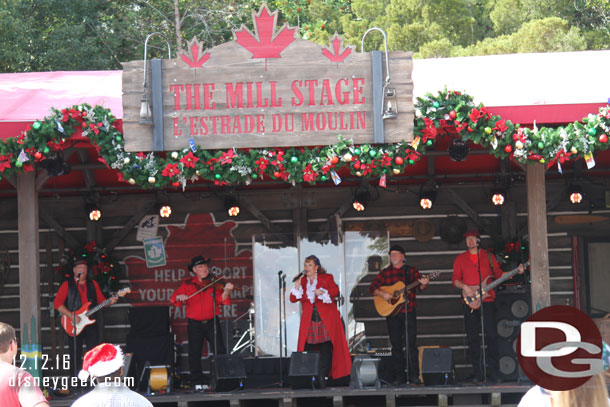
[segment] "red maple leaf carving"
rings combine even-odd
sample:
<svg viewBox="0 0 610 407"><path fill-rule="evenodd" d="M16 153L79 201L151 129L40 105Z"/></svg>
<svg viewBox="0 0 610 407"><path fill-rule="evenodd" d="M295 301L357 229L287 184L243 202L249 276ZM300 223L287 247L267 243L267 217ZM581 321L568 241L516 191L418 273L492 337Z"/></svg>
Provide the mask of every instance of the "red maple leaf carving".
<svg viewBox="0 0 610 407"><path fill-rule="evenodd" d="M210 53L203 53L203 48L202 44L198 41L196 37L192 37L194 38L188 43L188 49L190 50L190 54L183 53L179 55L183 61L192 68L200 68L210 57ZM203 54L199 59L199 53Z"/></svg>
<svg viewBox="0 0 610 407"><path fill-rule="evenodd" d="M256 34L254 34L243 25L240 31L234 31L235 41L240 45L252 53L252 59L257 58L281 58L281 52L294 41L294 37L297 30L296 27L291 28L285 23L279 31L275 32L278 13L277 9L272 15L264 3L257 15L253 10L253 18L256 28Z"/></svg>
<svg viewBox="0 0 610 407"><path fill-rule="evenodd" d="M333 48L333 52L329 51L328 47L322 50L323 55L328 58L332 62L343 62L351 53L354 47L352 46L343 47L344 37L339 38L338 34L336 31L330 43Z"/></svg>

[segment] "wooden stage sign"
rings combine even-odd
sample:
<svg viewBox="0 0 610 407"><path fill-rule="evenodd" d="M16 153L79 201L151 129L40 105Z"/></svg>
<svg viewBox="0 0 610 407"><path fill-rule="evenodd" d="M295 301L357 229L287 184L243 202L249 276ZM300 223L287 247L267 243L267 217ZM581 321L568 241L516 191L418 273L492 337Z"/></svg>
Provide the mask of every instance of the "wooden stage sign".
<svg viewBox="0 0 610 407"><path fill-rule="evenodd" d="M244 27L234 33L235 40L205 51L195 39L189 45L189 53L175 59L162 61L163 129L165 150L187 149L190 140L203 149L324 145L337 143L338 134L357 143L373 143L373 94L371 53L359 53L351 46L343 47L343 40L335 36L327 47L295 37L297 29L285 25L276 29L277 11L271 14L264 4L259 13L253 16L257 28L254 34ZM385 143L413 140L413 115L412 52L390 52L391 85L397 90L398 118L385 120ZM139 124L144 61L132 61L124 64L123 79L123 123L126 151L151 151L153 143L153 127ZM152 100L149 62L148 67L148 101ZM382 76L385 81L385 57Z"/></svg>

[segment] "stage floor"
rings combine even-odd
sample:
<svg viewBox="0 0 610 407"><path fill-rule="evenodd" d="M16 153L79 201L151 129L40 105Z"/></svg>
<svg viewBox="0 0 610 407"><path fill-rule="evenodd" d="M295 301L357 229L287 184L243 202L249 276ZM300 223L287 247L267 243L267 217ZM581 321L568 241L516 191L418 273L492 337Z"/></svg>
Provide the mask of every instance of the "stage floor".
<svg viewBox="0 0 610 407"><path fill-rule="evenodd" d="M247 389L237 391L212 393L207 391L193 392L179 390L170 393L145 395L155 406L168 407L172 406L181 407L217 406L264 407L268 406L279 407L343 407L446 406L501 406L505 407L516 406L524 393L533 385L530 384L505 383L494 385L415 386L409 385L397 387L390 386L379 388L352 389L348 387L331 387L316 390L273 387L261 389ZM50 403L52 407L70 406L76 398L72 397L54 398Z"/></svg>

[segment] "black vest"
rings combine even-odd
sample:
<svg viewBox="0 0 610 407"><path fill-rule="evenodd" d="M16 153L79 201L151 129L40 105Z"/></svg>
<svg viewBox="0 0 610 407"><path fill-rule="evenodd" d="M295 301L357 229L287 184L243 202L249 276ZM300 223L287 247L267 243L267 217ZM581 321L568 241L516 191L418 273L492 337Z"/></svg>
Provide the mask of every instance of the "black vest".
<svg viewBox="0 0 610 407"><path fill-rule="evenodd" d="M69 311L77 311L82 305L80 293L73 278L69 278L68 281L68 296L67 301L65 304ZM87 291L87 297L92 306L97 305L97 299L96 290L94 285L92 281L87 279L86 281Z"/></svg>

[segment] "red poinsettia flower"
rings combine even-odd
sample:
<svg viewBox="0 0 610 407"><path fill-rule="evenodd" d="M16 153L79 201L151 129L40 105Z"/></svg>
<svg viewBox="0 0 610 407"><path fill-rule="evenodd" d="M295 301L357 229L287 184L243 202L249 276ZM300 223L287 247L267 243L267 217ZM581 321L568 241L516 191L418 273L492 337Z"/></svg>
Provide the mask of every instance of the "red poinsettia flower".
<svg viewBox="0 0 610 407"><path fill-rule="evenodd" d="M420 156L420 154L416 151L412 149L406 149L407 157L406 155L407 160L411 160L415 161L419 160Z"/></svg>
<svg viewBox="0 0 610 407"><path fill-rule="evenodd" d="M316 174L313 169L311 164L308 164L304 169L303 180L306 182L311 182L315 180L316 178Z"/></svg>
<svg viewBox="0 0 610 407"><path fill-rule="evenodd" d="M90 122L89 127L96 135L99 134L99 130L97 126L95 124L91 123Z"/></svg>
<svg viewBox="0 0 610 407"><path fill-rule="evenodd" d="M136 155L138 158L143 159L147 156L146 155L144 152L138 152Z"/></svg>
<svg viewBox="0 0 610 407"><path fill-rule="evenodd" d="M264 171L267 167L269 163L269 160L265 159L264 157L260 157L259 159L255 161L255 163L260 171Z"/></svg>
<svg viewBox="0 0 610 407"><path fill-rule="evenodd" d="M185 167L190 168L195 168L195 163L200 160L199 159L199 158L193 155L191 150L189 153L179 160L180 162L184 164Z"/></svg>
<svg viewBox="0 0 610 407"><path fill-rule="evenodd" d="M430 139L434 140L439 133L439 131L435 126L434 121L427 118L424 118L426 128L420 131L423 133L422 138L425 143L428 139Z"/></svg>
<svg viewBox="0 0 610 407"><path fill-rule="evenodd" d="M166 177L170 178L176 175L180 174L177 163L169 163L162 171L162 175Z"/></svg>
<svg viewBox="0 0 610 407"><path fill-rule="evenodd" d="M220 158L220 163L223 164L228 164L232 163L232 159L236 157L237 156L233 150L231 149L226 152L222 153L221 157Z"/></svg>
<svg viewBox="0 0 610 407"><path fill-rule="evenodd" d="M473 108L469 116L470 120L475 123L483 116L480 111L477 108Z"/></svg>
<svg viewBox="0 0 610 407"><path fill-rule="evenodd" d="M392 158L390 157L386 154L385 153L381 159L381 166L388 166L392 165Z"/></svg>
<svg viewBox="0 0 610 407"><path fill-rule="evenodd" d="M491 130L496 131L503 133L508 129L505 123L507 121L504 119L500 120L499 120L493 128L493 129Z"/></svg>

